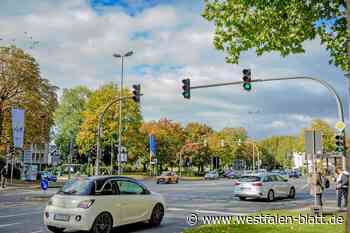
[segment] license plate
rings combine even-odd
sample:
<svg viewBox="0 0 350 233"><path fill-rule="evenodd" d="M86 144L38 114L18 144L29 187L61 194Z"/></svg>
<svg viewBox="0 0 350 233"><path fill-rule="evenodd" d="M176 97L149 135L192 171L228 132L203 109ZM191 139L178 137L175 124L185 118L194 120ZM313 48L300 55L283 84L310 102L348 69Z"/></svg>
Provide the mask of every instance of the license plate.
<svg viewBox="0 0 350 233"><path fill-rule="evenodd" d="M55 214L54 216L54 220L61 221L67 221L68 222L70 218L70 216L66 215L59 214Z"/></svg>

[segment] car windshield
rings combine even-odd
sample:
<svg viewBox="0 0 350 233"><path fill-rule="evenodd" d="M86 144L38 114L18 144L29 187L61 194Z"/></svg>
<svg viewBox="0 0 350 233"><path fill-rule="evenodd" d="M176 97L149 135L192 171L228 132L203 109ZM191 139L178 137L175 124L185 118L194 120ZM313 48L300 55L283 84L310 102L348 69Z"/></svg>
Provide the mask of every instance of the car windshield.
<svg viewBox="0 0 350 233"><path fill-rule="evenodd" d="M92 183L91 180L83 178L77 178L73 180L66 183L59 192L60 193L66 194L69 195L88 195L91 193L91 189L93 185L93 181Z"/></svg>
<svg viewBox="0 0 350 233"><path fill-rule="evenodd" d="M261 180L261 177L257 176L244 176L240 178L239 181L242 182L256 182Z"/></svg>
<svg viewBox="0 0 350 233"><path fill-rule="evenodd" d="M164 172L160 175L165 176L170 176L172 174L169 172Z"/></svg>

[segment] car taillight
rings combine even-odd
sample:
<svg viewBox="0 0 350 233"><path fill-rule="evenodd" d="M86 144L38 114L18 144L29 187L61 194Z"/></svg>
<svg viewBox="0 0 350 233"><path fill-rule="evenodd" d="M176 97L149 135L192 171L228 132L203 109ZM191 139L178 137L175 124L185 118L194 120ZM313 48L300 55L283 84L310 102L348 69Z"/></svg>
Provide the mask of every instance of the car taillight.
<svg viewBox="0 0 350 233"><path fill-rule="evenodd" d="M77 207L80 208L85 209L89 209L87 208L91 207L95 200L93 199L89 200L85 200L80 202Z"/></svg>
<svg viewBox="0 0 350 233"><path fill-rule="evenodd" d="M240 184L241 183L237 181L235 182L234 183L235 186L239 186Z"/></svg>
<svg viewBox="0 0 350 233"><path fill-rule="evenodd" d="M262 186L263 185L262 182L257 182L252 184L254 185L252 186Z"/></svg>

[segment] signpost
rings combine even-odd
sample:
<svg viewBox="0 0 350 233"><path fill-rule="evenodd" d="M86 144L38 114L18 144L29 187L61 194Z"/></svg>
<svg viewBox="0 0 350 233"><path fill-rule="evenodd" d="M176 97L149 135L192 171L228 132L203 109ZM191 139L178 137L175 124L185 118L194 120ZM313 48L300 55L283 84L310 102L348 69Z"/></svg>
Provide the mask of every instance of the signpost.
<svg viewBox="0 0 350 233"><path fill-rule="evenodd" d="M343 121L339 121L335 124L335 128L340 132L343 132L346 127L346 125Z"/></svg>

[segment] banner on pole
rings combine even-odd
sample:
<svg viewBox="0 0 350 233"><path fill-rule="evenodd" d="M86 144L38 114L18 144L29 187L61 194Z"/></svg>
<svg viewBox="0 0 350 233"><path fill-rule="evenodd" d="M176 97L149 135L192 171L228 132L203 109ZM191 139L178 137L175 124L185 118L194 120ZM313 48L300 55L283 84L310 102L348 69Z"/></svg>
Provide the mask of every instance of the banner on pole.
<svg viewBox="0 0 350 233"><path fill-rule="evenodd" d="M157 148L155 136L153 135L149 135L149 140L150 156L150 162L153 164L155 164L157 160L156 153Z"/></svg>
<svg viewBox="0 0 350 233"><path fill-rule="evenodd" d="M13 138L14 146L17 148L23 148L24 136L24 110L22 109L14 108L13 107L11 111L12 121Z"/></svg>

